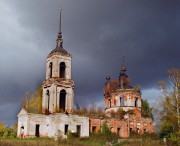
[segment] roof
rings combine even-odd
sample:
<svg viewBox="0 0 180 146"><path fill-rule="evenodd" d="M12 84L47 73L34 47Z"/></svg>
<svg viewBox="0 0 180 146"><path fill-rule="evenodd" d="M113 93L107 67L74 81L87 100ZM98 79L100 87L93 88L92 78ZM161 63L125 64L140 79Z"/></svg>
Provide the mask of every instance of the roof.
<svg viewBox="0 0 180 146"><path fill-rule="evenodd" d="M62 47L58 46L53 50L51 51L49 55L53 54L53 53L57 52L61 53L65 55L69 55L69 53Z"/></svg>
<svg viewBox="0 0 180 146"><path fill-rule="evenodd" d="M55 53L60 53L61 55L70 56L71 56L63 47L62 33L60 31L58 34L58 37L56 41L57 43L56 48L50 52L51 53L47 56L49 57Z"/></svg>

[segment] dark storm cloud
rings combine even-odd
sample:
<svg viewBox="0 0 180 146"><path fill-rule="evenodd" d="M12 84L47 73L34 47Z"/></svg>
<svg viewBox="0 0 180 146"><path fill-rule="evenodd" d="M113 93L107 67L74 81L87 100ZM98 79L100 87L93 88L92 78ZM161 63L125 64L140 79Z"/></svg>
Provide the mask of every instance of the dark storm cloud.
<svg viewBox="0 0 180 146"><path fill-rule="evenodd" d="M179 48L180 44L178 40L180 37L180 2L175 0L170 1L168 0L128 0L114 0L110 1L106 0L66 0L62 1L56 0L51 1L47 0L33 0L29 1L17 0L16 1L8 0L0 3L1 8L1 19L3 27L0 28L1 36L1 40L0 44L1 50L1 63L0 89L2 102L0 104L15 103L19 104L24 92L29 91L31 92L39 86L45 78L45 59L48 54L55 46L55 42L58 29L59 7L63 7L62 20L62 27L64 44L64 48L73 55L73 78L75 81L75 98L78 103L87 105L96 101L100 103L103 99L103 94L102 89L104 85L106 75L111 75L113 79L117 79L122 61L122 56L126 56L125 63L127 69L127 73L132 80L133 85L137 84L141 86L143 90L147 90L151 88L157 88L157 81L167 78L167 69L173 67L179 67Z"/></svg>

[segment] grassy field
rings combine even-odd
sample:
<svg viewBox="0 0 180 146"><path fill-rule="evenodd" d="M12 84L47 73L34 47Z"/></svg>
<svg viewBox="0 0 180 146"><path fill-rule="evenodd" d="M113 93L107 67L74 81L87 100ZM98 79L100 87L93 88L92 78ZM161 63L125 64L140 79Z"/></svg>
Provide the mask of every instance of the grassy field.
<svg viewBox="0 0 180 146"><path fill-rule="evenodd" d="M16 138L12 139L0 139L0 146L163 146L165 145L157 140L153 140L146 138L148 139L143 139L139 141L138 140L126 141L119 143L117 142L118 138L112 135L113 136L105 136L93 135L87 138L71 138L67 140L58 140L56 141L52 139L46 138L40 138L24 139L20 139Z"/></svg>

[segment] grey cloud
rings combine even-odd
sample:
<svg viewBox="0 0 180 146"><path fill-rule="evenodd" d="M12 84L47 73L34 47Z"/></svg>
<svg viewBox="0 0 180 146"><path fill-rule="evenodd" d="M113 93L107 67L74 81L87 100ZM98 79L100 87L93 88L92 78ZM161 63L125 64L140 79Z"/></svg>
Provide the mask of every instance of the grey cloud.
<svg viewBox="0 0 180 146"><path fill-rule="evenodd" d="M64 44L64 48L73 55L73 78L75 82L75 99L82 104L88 104L95 101L100 102L104 99L102 89L104 85L106 75L111 75L114 79L118 77L120 67L122 63L122 56L126 56L125 64L127 68L127 73L132 80L132 85L139 84L143 90L150 88L156 88L158 80L166 79L167 73L167 69L173 67L179 67L179 48L180 44L178 40L180 36L180 2L176 0L171 1L167 0L152 0L146 1L142 0L118 1L114 0L110 1L106 0L75 0L55 0L51 1L47 0L33 0L29 1L17 0L16 1L8 0L3 3L10 9L9 13L1 12L4 29L0 28L0 32L3 32L3 37L1 34L0 48L2 53L0 55L2 64L0 74L0 91L1 93L0 98L6 103L18 103L25 92L35 90L39 86L45 78L45 69L46 57L51 50L55 48L57 31L58 31L59 7L63 7L62 23L62 27ZM11 22L16 36L12 36L10 27Z"/></svg>

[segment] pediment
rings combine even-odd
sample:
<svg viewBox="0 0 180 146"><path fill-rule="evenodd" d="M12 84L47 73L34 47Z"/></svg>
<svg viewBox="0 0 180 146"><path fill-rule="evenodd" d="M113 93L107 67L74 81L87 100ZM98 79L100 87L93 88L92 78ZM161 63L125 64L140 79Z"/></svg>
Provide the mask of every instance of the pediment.
<svg viewBox="0 0 180 146"><path fill-rule="evenodd" d="M28 113L23 107L18 114L18 116L22 115L26 115Z"/></svg>

